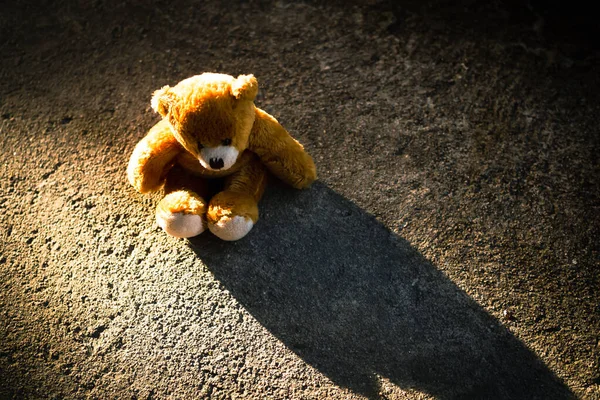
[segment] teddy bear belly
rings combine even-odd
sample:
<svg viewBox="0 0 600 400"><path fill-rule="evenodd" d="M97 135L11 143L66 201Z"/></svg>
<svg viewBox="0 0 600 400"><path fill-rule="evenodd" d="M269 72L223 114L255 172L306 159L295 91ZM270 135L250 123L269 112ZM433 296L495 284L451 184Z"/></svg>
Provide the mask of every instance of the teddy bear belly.
<svg viewBox="0 0 600 400"><path fill-rule="evenodd" d="M209 170L203 167L195 157L189 153L180 154L177 159L177 163L186 170L196 175L212 178L224 177L236 172L245 165L252 160L253 156L252 152L246 150L242 154L231 168L224 170Z"/></svg>

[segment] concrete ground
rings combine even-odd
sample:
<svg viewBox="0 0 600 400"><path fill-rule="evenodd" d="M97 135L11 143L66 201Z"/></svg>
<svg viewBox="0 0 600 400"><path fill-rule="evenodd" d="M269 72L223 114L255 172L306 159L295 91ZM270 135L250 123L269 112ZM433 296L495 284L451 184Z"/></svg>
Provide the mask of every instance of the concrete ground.
<svg viewBox="0 0 600 400"><path fill-rule="evenodd" d="M101 1L12 2L0 8L0 399L360 399L537 399L600 398L600 294L599 53L591 39L597 31L583 10L544 8L533 2L411 1L298 2L286 1L136 1L128 3ZM249 236L236 243L224 243L207 233L189 241L167 237L155 224L153 212L160 195L138 195L125 180L125 167L134 145L157 119L149 107L151 91L204 71L256 74L261 90L257 104L278 118L315 158L320 179L311 189L299 192L274 183L261 203L261 219Z"/></svg>

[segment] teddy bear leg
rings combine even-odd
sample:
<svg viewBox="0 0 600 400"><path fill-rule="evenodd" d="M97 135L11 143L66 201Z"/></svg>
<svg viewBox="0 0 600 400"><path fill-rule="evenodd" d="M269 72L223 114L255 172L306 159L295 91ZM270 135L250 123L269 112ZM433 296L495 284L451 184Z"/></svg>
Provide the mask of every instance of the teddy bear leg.
<svg viewBox="0 0 600 400"><path fill-rule="evenodd" d="M212 233L223 240L230 241L239 240L247 234L258 220L258 203L266 187L267 175L265 168L257 158L226 179L224 190L214 196L209 203L207 214L208 227Z"/></svg>
<svg viewBox="0 0 600 400"><path fill-rule="evenodd" d="M159 226L169 235L180 238L188 238L196 236L203 232L207 227L205 214L207 209L207 204L204 199L198 192L203 193L203 191L199 181L194 185L186 185L184 181L186 177L183 171L176 169L169 173L165 186L165 196L159 203L156 210L156 219Z"/></svg>

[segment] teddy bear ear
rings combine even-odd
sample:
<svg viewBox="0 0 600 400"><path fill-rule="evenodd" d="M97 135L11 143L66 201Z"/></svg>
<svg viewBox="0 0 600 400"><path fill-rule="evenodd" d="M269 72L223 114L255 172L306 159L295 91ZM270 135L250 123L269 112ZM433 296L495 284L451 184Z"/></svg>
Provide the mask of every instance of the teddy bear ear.
<svg viewBox="0 0 600 400"><path fill-rule="evenodd" d="M238 76L236 80L232 83L231 90L232 94L236 99L247 100L253 101L256 96L258 91L258 83L256 78L251 74L247 75L242 75Z"/></svg>
<svg viewBox="0 0 600 400"><path fill-rule="evenodd" d="M160 89L155 91L152 96L151 105L155 112L159 113L161 116L165 117L169 112L172 105L174 104L175 96L170 90L171 89L169 86L165 86Z"/></svg>

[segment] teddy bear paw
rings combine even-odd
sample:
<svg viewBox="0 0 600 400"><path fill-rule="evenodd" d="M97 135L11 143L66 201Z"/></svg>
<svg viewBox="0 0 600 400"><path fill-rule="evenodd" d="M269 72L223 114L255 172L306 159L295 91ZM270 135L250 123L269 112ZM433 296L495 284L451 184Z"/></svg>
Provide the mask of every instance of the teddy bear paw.
<svg viewBox="0 0 600 400"><path fill-rule="evenodd" d="M211 232L222 240L229 241L235 241L244 237L252 228L254 224L251 218L240 216L235 216L231 217L227 216L223 216L215 223L210 223L208 227Z"/></svg>
<svg viewBox="0 0 600 400"><path fill-rule="evenodd" d="M187 214L180 212L174 213L170 213L158 213L156 216L157 223L167 234L179 238L188 238L196 236L203 232L206 228L201 216L193 214Z"/></svg>
<svg viewBox="0 0 600 400"><path fill-rule="evenodd" d="M206 222L204 216L206 208L205 204L202 198L193 192L183 190L170 193L164 197L158 205L156 211L156 220L158 225L169 235L180 238L188 238L196 236L203 232L206 228Z"/></svg>

